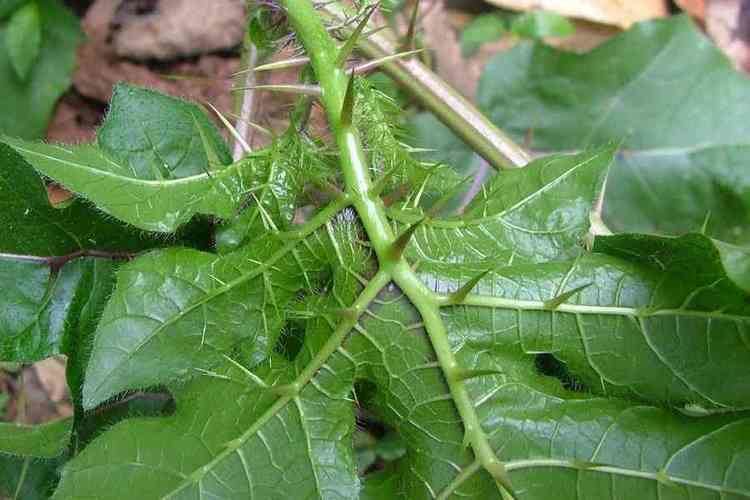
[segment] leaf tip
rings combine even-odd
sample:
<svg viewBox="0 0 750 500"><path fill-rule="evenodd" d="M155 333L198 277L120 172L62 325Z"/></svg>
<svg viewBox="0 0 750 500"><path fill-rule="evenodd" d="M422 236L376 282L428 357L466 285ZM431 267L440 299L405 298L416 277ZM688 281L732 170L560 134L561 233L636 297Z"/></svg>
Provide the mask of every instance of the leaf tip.
<svg viewBox="0 0 750 500"><path fill-rule="evenodd" d="M364 29L367 25L372 15L378 7L377 3L366 8L363 17L360 21L355 29L340 50L339 50L335 64L339 67L343 67L356 46L361 36Z"/></svg>
<svg viewBox="0 0 750 500"><path fill-rule="evenodd" d="M396 239L393 243L390 250L390 258L394 261L400 259L405 249L416 231L428 218L424 217L406 228Z"/></svg>

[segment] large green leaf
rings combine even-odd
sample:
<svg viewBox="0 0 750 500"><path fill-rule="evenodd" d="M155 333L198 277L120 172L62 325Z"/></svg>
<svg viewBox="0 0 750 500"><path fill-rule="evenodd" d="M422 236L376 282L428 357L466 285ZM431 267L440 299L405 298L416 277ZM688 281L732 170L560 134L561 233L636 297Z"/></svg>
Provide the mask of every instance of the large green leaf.
<svg viewBox="0 0 750 500"><path fill-rule="evenodd" d="M57 468L60 464L59 458L67 448L71 429L71 419L66 419L34 426L19 425L8 423L0 423L0 495L12 498L35 499L49 498L57 481Z"/></svg>
<svg viewBox="0 0 750 500"><path fill-rule="evenodd" d="M232 159L226 144L206 115L197 105L146 89L125 84L119 84L114 88L107 117L97 134L97 143L105 155L131 173L132 177L143 180L170 180L203 174L231 163Z"/></svg>
<svg viewBox="0 0 750 500"><path fill-rule="evenodd" d="M325 284L332 261L342 247L322 231L304 240L296 239L286 241L271 232L236 252L222 256L184 249L171 249L147 254L123 266L118 273L117 285L99 323L84 386L83 407L91 408L119 392L192 376L213 365L242 341L246 353L255 363L268 356L285 322L292 301L300 294L313 292ZM344 242L354 235L344 232Z"/></svg>
<svg viewBox="0 0 750 500"><path fill-rule="evenodd" d="M0 133L30 139L42 138L45 134L47 125L57 100L69 86L75 63L75 51L82 38L77 18L57 0L36 0L40 17L41 33L41 42L33 66L29 69L25 78L20 78L14 67L14 58L23 55L9 56L7 25L0 27L0 86L3 112L0 116ZM27 43L29 39L12 36L13 40Z"/></svg>
<svg viewBox="0 0 750 500"><path fill-rule="evenodd" d="M504 332L527 353L550 353L563 362L590 393L601 395L622 395L654 404L681 407L696 404L706 408L729 410L750 408L750 396L741 377L734 375L744 372L750 361L746 332L750 319L747 296L723 276L720 262L711 259L700 243L687 237L676 248L665 245L656 252L647 253L652 262L635 264L598 254L582 257L572 262L509 266L501 269L480 282L477 295L470 303L480 307L451 308L444 318L451 333L469 338L482 332ZM553 310L548 302L564 293L584 287ZM447 287L447 282L432 276L429 280ZM463 282L477 272L466 270ZM499 357L504 345L500 343L494 347Z"/></svg>
<svg viewBox="0 0 750 500"><path fill-rule="evenodd" d="M62 256L79 250L92 249L112 251L134 251L154 245L154 241L141 235L141 233L109 219L81 201L74 201L65 208L53 208L50 204L43 182L30 166L9 146L0 143L0 224L5 230L0 240L0 252L26 255L49 256Z"/></svg>
<svg viewBox="0 0 750 500"><path fill-rule="evenodd" d="M538 355L497 311L461 306L445 311L453 346L462 368L492 374L470 380L469 389L483 424L483 430L509 469L516 492L522 499L546 499L552 490L559 498L622 498L617 491L625 491L639 498L697 498L719 498L719 492L737 499L750 495L750 488L740 470L747 466L748 428L750 419L739 417L690 418L635 400L608 398L563 389L557 379L540 374L536 362ZM375 477L375 488L386 488L390 497L414 499L452 494L451 498L502 498L493 480L472 460L462 444L463 430L418 317L405 301L393 296L386 306L375 308L373 316L380 320L367 322L345 349L362 364L357 376L375 382L371 398L360 402L397 429L407 444L407 455L385 471L391 482L384 484L383 473Z"/></svg>
<svg viewBox="0 0 750 500"><path fill-rule="evenodd" d="M747 176L748 148L745 104L750 98L750 83L684 16L666 20L643 23L584 55L567 53L539 44L521 44L508 53L496 57L488 65L480 83L479 102L493 120L519 139L531 138L531 147L538 150L569 150L613 140L622 142L622 149L608 177L604 209L605 222L615 231L679 234L699 231L735 246L750 244L750 189ZM730 249L725 259L730 271L747 290L749 259Z"/></svg>
<svg viewBox="0 0 750 500"><path fill-rule="evenodd" d="M351 366L342 358L331 366L337 373L328 375L318 388L310 386L296 399L280 409L272 408L276 396L237 367L216 369L213 376L203 375L178 391L176 415L165 418L136 418L117 424L90 444L82 453L65 467L60 485L54 498L83 498L120 499L125 488L128 496L140 498L194 498L202 494L219 498L265 499L298 497L347 499L356 497L357 482L350 443L354 423L353 408L346 398L351 382ZM260 372L269 383L282 383L290 378L280 369L286 360L276 360L273 373Z"/></svg>
<svg viewBox="0 0 750 500"><path fill-rule="evenodd" d="M171 384L177 408L173 416L162 418L135 418L117 424L92 442L83 452L66 466L55 498L122 498L122 487L128 486L128 494L142 498L192 498L203 495L225 498L356 498L359 487L352 445L354 407L350 398L355 366L345 352L338 352L325 362L323 370L296 397L280 399L280 392L270 389L290 382L302 372L331 333L331 325L326 313L352 300L360 286L351 272L365 272L369 259L343 238L339 242L340 257L351 269L340 268L334 273L333 284L320 288L328 293L307 296L286 311L287 320L299 326L288 332L302 335L303 347L296 353L285 351L285 357L274 354L257 364L249 350L243 348L238 359L253 369L252 373L237 362L221 362L211 370L200 372L191 383Z"/></svg>
<svg viewBox="0 0 750 500"><path fill-rule="evenodd" d="M104 278L102 268L111 264L97 259L77 259L64 266L59 272L53 272L47 264L3 258L0 262L0 281L5 289L0 296L0 360L33 362L65 351L64 344L75 345L73 338L67 338L78 334L78 317L89 300L92 285L98 285Z"/></svg>
<svg viewBox="0 0 750 500"><path fill-rule="evenodd" d="M77 201L65 208L57 209L50 205L42 181L24 160L6 145L0 145L0 225L6 229L0 241L0 282L4 290L0 297L0 359L7 361L34 361L69 350L62 344L76 345L68 335L79 332L78 314L88 307L92 290L105 283L111 264L100 259L75 259L62 266L66 261L64 256L90 249L105 251L133 251L156 243L113 221L105 220L102 215Z"/></svg>
<svg viewBox="0 0 750 500"><path fill-rule="evenodd" d="M516 258L537 261L568 258L581 253L583 239L589 227L589 216L604 176L613 158L613 147L605 148L570 156L559 155L537 160L522 170L513 170L496 176L486 183L475 199L465 209L463 215L424 220L416 233L409 251L411 257L428 262L485 262L493 266ZM392 209L389 214L398 221L415 223L424 216L422 210Z"/></svg>

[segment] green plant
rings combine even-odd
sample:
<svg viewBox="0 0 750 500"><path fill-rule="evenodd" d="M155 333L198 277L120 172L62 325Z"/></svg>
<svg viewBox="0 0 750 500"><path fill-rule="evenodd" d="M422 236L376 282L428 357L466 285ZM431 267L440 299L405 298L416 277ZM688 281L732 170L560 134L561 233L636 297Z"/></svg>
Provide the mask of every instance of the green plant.
<svg viewBox="0 0 750 500"><path fill-rule="evenodd" d="M76 17L57 0L5 0L0 3L0 88L3 113L0 117L0 133L31 139L43 138L56 101L69 86L74 65L76 49L82 38Z"/></svg>
<svg viewBox="0 0 750 500"><path fill-rule="evenodd" d="M478 16L469 23L464 29L461 34L461 48L464 56L471 56L480 48L482 44L500 39L507 31L506 23L503 17L495 13L486 13Z"/></svg>
<svg viewBox="0 0 750 500"><path fill-rule="evenodd" d="M674 237L643 234L608 234L594 208L617 148L607 144L570 155L551 155L492 177L469 204L463 204L467 179L448 166L416 160L398 136L396 105L344 68L368 9L350 23L355 38L337 45L309 0L283 0L289 23L308 55L332 137L310 138L301 119L310 99L302 99L290 127L269 146L233 163L223 140L197 106L141 89L120 85L94 145L57 146L6 138L2 149L2 216L9 230L1 241L0 273L10 286L0 299L2 358L28 362L61 352L67 355L69 384L77 410L74 419L40 427L0 429L1 493L18 497L93 498L509 498L747 498L750 492L745 473L749 464L748 295L737 254L728 260L716 240L697 233ZM217 218L214 252L196 248L195 239L181 233L168 240L135 236L132 228L165 235L205 215ZM31 166L97 206L109 219L79 201L64 209L50 208ZM362 436L354 422L366 414L378 421L383 439ZM25 188L14 196L14 182Z"/></svg>

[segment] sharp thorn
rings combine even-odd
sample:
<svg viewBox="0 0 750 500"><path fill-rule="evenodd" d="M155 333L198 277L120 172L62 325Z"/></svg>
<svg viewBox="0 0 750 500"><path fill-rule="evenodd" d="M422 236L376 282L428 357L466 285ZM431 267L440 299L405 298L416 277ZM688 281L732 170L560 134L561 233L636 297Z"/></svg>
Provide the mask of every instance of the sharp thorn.
<svg viewBox="0 0 750 500"><path fill-rule="evenodd" d="M360 38L366 39L374 34L375 34L388 28L390 26L386 25L382 25L365 32L363 34Z"/></svg>
<svg viewBox="0 0 750 500"><path fill-rule="evenodd" d="M247 125L269 137L274 137L275 135L271 130L251 121L246 121Z"/></svg>
<svg viewBox="0 0 750 500"><path fill-rule="evenodd" d="M206 102L206 105L215 113L237 142L245 153L251 153L252 149L243 137L239 133L235 127L230 123L218 109L209 102Z"/></svg>
<svg viewBox="0 0 750 500"><path fill-rule="evenodd" d="M339 67L343 67L355 48L364 29L368 23L372 15L379 5L375 4L367 8L363 17L348 39L341 48L338 53L335 65Z"/></svg>
<svg viewBox="0 0 750 500"><path fill-rule="evenodd" d="M382 65L395 60L404 59L424 51L424 49L416 49L379 58L359 65L353 68L353 72L358 75L366 73L376 69Z"/></svg>
<svg viewBox="0 0 750 500"><path fill-rule="evenodd" d="M414 233L427 218L424 217L410 226L401 233L394 242L390 250L390 256L394 261L399 259L402 256L403 252L411 239Z"/></svg>
<svg viewBox="0 0 750 500"><path fill-rule="evenodd" d="M275 137L275 134L269 129L249 120L245 119L234 113L229 113L230 118L242 121L252 128L270 137Z"/></svg>
<svg viewBox="0 0 750 500"><path fill-rule="evenodd" d="M461 304L478 283L482 279L492 270L489 269L482 272L468 281L456 291L452 293L448 296L448 305L454 305Z"/></svg>
<svg viewBox="0 0 750 500"><path fill-rule="evenodd" d="M353 122L354 104L354 81L355 77L352 73L349 78L340 116L341 126L346 127L351 126Z"/></svg>
<svg viewBox="0 0 750 500"><path fill-rule="evenodd" d="M251 71L261 72L298 67L308 64L310 61L310 57L298 57L264 64L256 67L252 69L244 70L237 72L232 76L236 76Z"/></svg>
<svg viewBox="0 0 750 500"><path fill-rule="evenodd" d="M414 6L405 40L401 50L406 51L413 50L415 46L416 31L416 27L419 11L419 0L415 0Z"/></svg>
<svg viewBox="0 0 750 500"><path fill-rule="evenodd" d="M322 96L322 91L319 85L293 84L270 84L268 85L259 85L248 87L233 88L232 91L256 90L271 91L295 94L300 95L308 95L318 97Z"/></svg>
<svg viewBox="0 0 750 500"><path fill-rule="evenodd" d="M554 310L556 309L570 298L593 284L591 282L580 286L568 291L562 293L555 297L544 302L544 308L548 310Z"/></svg>

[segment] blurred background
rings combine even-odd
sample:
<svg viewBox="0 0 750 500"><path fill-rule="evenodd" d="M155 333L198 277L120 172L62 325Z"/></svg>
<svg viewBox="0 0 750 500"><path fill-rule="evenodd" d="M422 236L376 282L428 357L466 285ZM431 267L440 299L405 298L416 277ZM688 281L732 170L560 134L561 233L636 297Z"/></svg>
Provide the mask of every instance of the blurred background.
<svg viewBox="0 0 750 500"><path fill-rule="evenodd" d="M247 119L271 131L282 131L295 96L251 90L250 86L294 81L296 70L257 73L243 72L251 61L257 64L293 54L293 46L277 53L264 46L264 20L241 0L0 0L0 134L65 143L93 142L98 124L103 120L114 84L125 81L213 106L230 121L238 124ZM689 15L740 71L750 70L750 0L421 0L418 22L418 44L428 49L419 57L468 99L476 99L478 83L489 60L525 40L538 40L572 52L587 52L640 21L678 15ZM22 423L39 423L73 414L65 380L65 359L57 356L29 366L10 364L0 365L0 419ZM459 168L481 175L487 164L461 146L436 121L383 74L370 74L371 81L402 104L406 134L414 144L432 147L438 157L449 160ZM414 3L385 0L383 6L389 11L387 23L394 31L406 32ZM56 185L47 186L51 204L61 204L71 195ZM262 146L269 138L251 126L245 132L252 147ZM242 105L251 96L251 110L240 118ZM311 119L323 129L324 121L319 114ZM217 117L217 124L231 137ZM391 453L385 448L376 453Z"/></svg>

